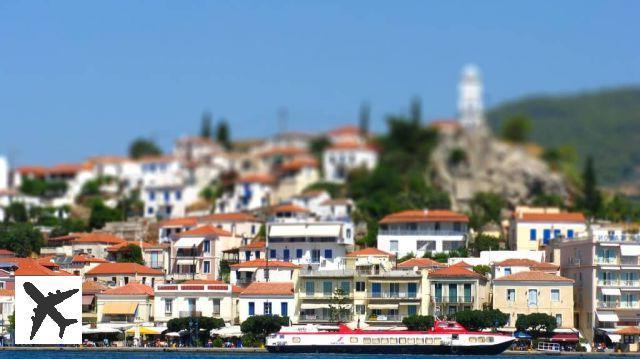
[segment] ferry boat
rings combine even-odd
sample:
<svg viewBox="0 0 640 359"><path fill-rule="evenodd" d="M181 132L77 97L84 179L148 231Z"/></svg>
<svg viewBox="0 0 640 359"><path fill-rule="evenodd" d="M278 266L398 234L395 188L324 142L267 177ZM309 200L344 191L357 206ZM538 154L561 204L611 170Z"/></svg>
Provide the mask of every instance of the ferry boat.
<svg viewBox="0 0 640 359"><path fill-rule="evenodd" d="M475 332L469 331L457 322L451 321L436 321L433 329L427 331L391 330L374 330L352 329L344 325L340 325L337 331L321 331L312 326L296 329L284 328L279 332L271 335L267 338L266 347L269 352L292 353L354 353L379 354L499 354L509 348L516 338L511 336L497 333Z"/></svg>

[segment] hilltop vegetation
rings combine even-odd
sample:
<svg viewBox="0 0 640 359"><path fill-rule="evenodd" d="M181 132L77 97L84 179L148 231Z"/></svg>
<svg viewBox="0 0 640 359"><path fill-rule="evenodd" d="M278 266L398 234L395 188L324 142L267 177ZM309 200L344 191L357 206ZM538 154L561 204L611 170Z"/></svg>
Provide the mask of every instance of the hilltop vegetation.
<svg viewBox="0 0 640 359"><path fill-rule="evenodd" d="M541 145L551 154L566 152L574 147L578 156L577 168L582 168L588 156L592 155L599 180L607 186L640 181L640 97L640 87L631 87L597 91L572 95L554 96L533 96L505 103L494 108L488 114L489 123L495 133L503 133L505 121L514 116L522 115L531 119L530 140Z"/></svg>

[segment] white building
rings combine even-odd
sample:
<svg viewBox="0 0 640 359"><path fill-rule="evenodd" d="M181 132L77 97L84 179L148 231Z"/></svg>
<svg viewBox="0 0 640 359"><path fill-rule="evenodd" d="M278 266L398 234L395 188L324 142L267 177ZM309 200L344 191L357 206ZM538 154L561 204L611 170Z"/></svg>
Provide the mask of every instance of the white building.
<svg viewBox="0 0 640 359"><path fill-rule="evenodd" d="M380 221L377 239L377 248L401 257L411 253L421 258L427 252L448 252L454 249L465 248L468 234L468 216L447 210L408 210L391 214L385 217Z"/></svg>
<svg viewBox="0 0 640 359"><path fill-rule="evenodd" d="M258 173L254 174L249 174L241 176L236 180L234 187L233 192L224 194L216 203L216 213L223 213L247 211L265 207L271 204L273 191L276 185L276 180L272 175L264 173Z"/></svg>
<svg viewBox="0 0 640 359"><path fill-rule="evenodd" d="M294 286L292 282L270 282L266 283L256 282L245 288L239 296L239 318L241 323L249 317L256 315L275 315L285 317L294 315L295 305Z"/></svg>
<svg viewBox="0 0 640 359"><path fill-rule="evenodd" d="M237 317L234 297L233 299L232 285L223 282L208 280L191 280L178 284L168 284L156 285L154 292L155 293L154 304L154 321L165 323L171 319L195 316L221 318L228 322L233 322Z"/></svg>
<svg viewBox="0 0 640 359"><path fill-rule="evenodd" d="M290 262L278 261L280 260L253 259L248 261L244 261L230 266L230 284L237 285L243 287L247 286L255 282L295 282L297 275L297 271L301 267Z"/></svg>
<svg viewBox="0 0 640 359"><path fill-rule="evenodd" d="M485 126L483 101L483 89L482 82L479 70L475 65L467 65L463 70L458 90L459 92L458 105L459 121L463 127L470 128L477 128Z"/></svg>
<svg viewBox="0 0 640 359"><path fill-rule="evenodd" d="M313 213L320 213L321 207L324 202L331 199L331 197L327 191L321 190L316 191L310 190L311 191L306 191L298 195L292 197L290 200L292 204L305 208Z"/></svg>
<svg viewBox="0 0 640 359"><path fill-rule="evenodd" d="M145 217L156 218L172 218L185 216L188 205L192 203L198 199L198 191L196 187L179 184L168 184L164 185L145 185L142 192L142 199L144 203Z"/></svg>
<svg viewBox="0 0 640 359"><path fill-rule="evenodd" d="M217 213L197 218L200 225L209 224L229 232L235 237L241 237L246 239L255 237L258 233L263 222L253 215L249 213L239 212L232 212L228 213Z"/></svg>
<svg viewBox="0 0 640 359"><path fill-rule="evenodd" d="M326 200L320 204L319 208L317 213L320 219L328 221L350 221L352 213L356 209L355 204L353 200L348 198L339 198L335 199L330 199Z"/></svg>
<svg viewBox="0 0 640 359"><path fill-rule="evenodd" d="M5 221L5 209L13 203L22 203L28 211L31 207L37 207L41 205L40 199L36 197L24 195L18 191L14 189L0 189L0 222Z"/></svg>
<svg viewBox="0 0 640 359"><path fill-rule="evenodd" d="M342 142L333 144L326 149L323 154L323 160L324 180L330 182L343 183L346 179L349 171L360 168L364 168L370 171L374 169L377 164L378 158L378 154L376 149L366 143L350 142Z"/></svg>
<svg viewBox="0 0 640 359"><path fill-rule="evenodd" d="M507 259L501 262L495 263L493 267L493 273L492 278L496 279L513 274L522 272L537 271L555 275L559 275L559 265L545 262L539 262L527 259L511 258L513 259Z"/></svg>
<svg viewBox="0 0 640 359"><path fill-rule="evenodd" d="M292 262L299 265L332 268L338 269L342 263L341 259L351 250L354 244L354 232L352 223L342 222L308 222L306 223L267 223L267 254L269 258Z"/></svg>

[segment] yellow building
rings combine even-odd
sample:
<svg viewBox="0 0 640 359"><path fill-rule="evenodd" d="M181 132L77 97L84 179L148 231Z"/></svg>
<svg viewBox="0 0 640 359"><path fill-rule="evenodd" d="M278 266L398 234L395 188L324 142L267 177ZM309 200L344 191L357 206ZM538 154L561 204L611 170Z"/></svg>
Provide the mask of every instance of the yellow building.
<svg viewBox="0 0 640 359"><path fill-rule="evenodd" d="M465 262L448 267L434 270L428 273L429 284L430 286L431 309L428 313L438 316L452 315L459 311L466 310L481 310L488 303L489 297L488 282L486 277L467 268Z"/></svg>
<svg viewBox="0 0 640 359"><path fill-rule="evenodd" d="M525 271L504 276L494 280L493 291L493 308L502 311L510 316L506 329L515 329L515 324L519 315L525 315L533 313L544 313L555 317L558 328L574 328L573 309L573 280L556 275L539 271Z"/></svg>
<svg viewBox="0 0 640 359"><path fill-rule="evenodd" d="M586 220L583 214L578 212L562 212L557 208L533 207L517 207L510 221L509 230L509 247L513 250L526 250L537 251L542 246L548 245L552 239L567 238L573 238L583 235L586 230Z"/></svg>

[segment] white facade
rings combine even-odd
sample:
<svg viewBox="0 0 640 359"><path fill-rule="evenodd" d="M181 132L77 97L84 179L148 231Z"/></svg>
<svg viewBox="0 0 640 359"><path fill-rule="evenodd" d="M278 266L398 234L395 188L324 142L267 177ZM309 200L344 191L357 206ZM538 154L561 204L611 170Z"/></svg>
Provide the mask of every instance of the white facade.
<svg viewBox="0 0 640 359"><path fill-rule="evenodd" d="M323 155L323 163L324 177L325 181L339 183L345 182L349 171L363 167L370 171L374 169L377 164L378 158L378 154L376 150L364 145L354 145L356 146L338 144L326 149Z"/></svg>
<svg viewBox="0 0 640 359"><path fill-rule="evenodd" d="M291 316L294 314L295 306L295 300L293 295L289 296L276 295L268 296L261 295L259 296L245 296L241 294L239 299L238 306L239 318L241 323L251 316L258 315L264 315ZM286 308L286 312L282 311Z"/></svg>
<svg viewBox="0 0 640 359"><path fill-rule="evenodd" d="M227 213L253 210L270 205L274 189L273 182L265 181L260 181L252 179L245 180L241 177L234 186L233 192L224 194L220 199L216 201L216 213Z"/></svg>
<svg viewBox="0 0 640 359"><path fill-rule="evenodd" d="M469 128L475 128L483 126L485 122L484 117L484 110L482 97L483 95L483 90L481 78L479 70L475 65L467 65L463 70L461 79L459 85L458 111L459 115L459 121L462 126Z"/></svg>
<svg viewBox="0 0 640 359"><path fill-rule="evenodd" d="M235 308L231 285L223 283L203 282L194 281L181 284L170 284L156 285L154 292L154 321L167 323L166 322L173 318L189 317L193 315L207 317L221 318L228 322L233 322L237 316Z"/></svg>
<svg viewBox="0 0 640 359"><path fill-rule="evenodd" d="M434 222L426 222L422 223L415 223L415 226L405 223L400 223L380 225L377 238L377 248L387 252L397 254L399 258L411 253L421 258L426 252L436 253L441 252L448 252L453 249L465 248L467 239L467 224L463 222Z"/></svg>
<svg viewBox="0 0 640 359"><path fill-rule="evenodd" d="M544 251L511 251L505 250L499 251L481 251L479 257L454 257L448 259L448 264L452 265L463 261L468 264L473 266L478 265L486 265L490 266L508 259L526 259L538 262L544 262L546 257Z"/></svg>
<svg viewBox="0 0 640 359"><path fill-rule="evenodd" d="M305 208L311 212L316 214L320 213L322 205L324 202L331 199L331 197L328 192L324 191L311 191L309 192L300 194L291 198L291 203L298 206Z"/></svg>
<svg viewBox="0 0 640 359"><path fill-rule="evenodd" d="M173 185L162 186L160 185L150 185L144 187L141 196L144 203L144 216L150 218L173 218L185 216L187 206L198 199L198 192L196 188L191 186Z"/></svg>
<svg viewBox="0 0 640 359"><path fill-rule="evenodd" d="M0 222L5 220L5 209L14 202L21 203L25 206L27 210L33 207L37 207L41 205L41 202L39 198L25 195L23 195L14 190L9 189L5 190L0 189Z"/></svg>

